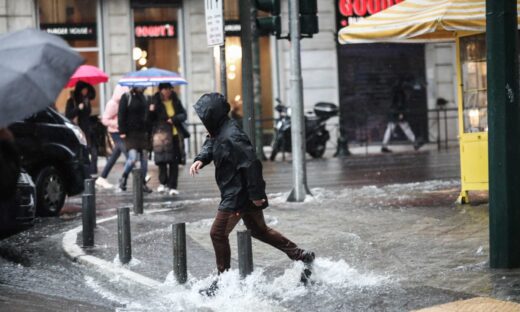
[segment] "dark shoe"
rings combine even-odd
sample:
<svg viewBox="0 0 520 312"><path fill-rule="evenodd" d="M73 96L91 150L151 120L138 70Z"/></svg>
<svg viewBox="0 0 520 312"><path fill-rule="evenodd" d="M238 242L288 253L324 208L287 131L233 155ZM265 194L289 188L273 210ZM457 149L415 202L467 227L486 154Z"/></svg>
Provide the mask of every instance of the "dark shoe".
<svg viewBox="0 0 520 312"><path fill-rule="evenodd" d="M414 144L414 150L416 150L416 151L420 149L424 144L424 142L420 141L416 141Z"/></svg>
<svg viewBox="0 0 520 312"><path fill-rule="evenodd" d="M315 253L311 251L304 251L302 254L301 259L300 259L304 264L308 265L312 264L315 258Z"/></svg>
<svg viewBox="0 0 520 312"><path fill-rule="evenodd" d="M119 187L122 191L126 191L127 189L127 177L123 176L119 179Z"/></svg>
<svg viewBox="0 0 520 312"><path fill-rule="evenodd" d="M216 293L218 289L218 281L216 280L214 281L213 281L211 285L207 288L200 289L199 292L201 295L211 297L215 296Z"/></svg>
<svg viewBox="0 0 520 312"><path fill-rule="evenodd" d="M392 151L386 147L382 147L381 150L382 153L392 153Z"/></svg>
<svg viewBox="0 0 520 312"><path fill-rule="evenodd" d="M152 193L152 190L145 184L143 184L142 190L144 191L142 192L149 193L147 194Z"/></svg>

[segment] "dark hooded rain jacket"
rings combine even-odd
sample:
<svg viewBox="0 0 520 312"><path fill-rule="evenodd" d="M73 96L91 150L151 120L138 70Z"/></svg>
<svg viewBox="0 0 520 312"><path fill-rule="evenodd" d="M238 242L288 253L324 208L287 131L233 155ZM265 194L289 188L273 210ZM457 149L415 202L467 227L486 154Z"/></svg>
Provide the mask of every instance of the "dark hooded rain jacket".
<svg viewBox="0 0 520 312"><path fill-rule="evenodd" d="M251 200L266 199L265 182L262 176L262 163L257 159L255 151L247 136L228 115L230 107L225 98L220 93L210 93L202 96L193 107L210 134L204 144L200 153L196 156L195 161L200 161L205 165L213 161L216 168L215 176L221 195L220 210L233 211L243 211L255 208ZM267 199L266 202L262 208L267 208Z"/></svg>

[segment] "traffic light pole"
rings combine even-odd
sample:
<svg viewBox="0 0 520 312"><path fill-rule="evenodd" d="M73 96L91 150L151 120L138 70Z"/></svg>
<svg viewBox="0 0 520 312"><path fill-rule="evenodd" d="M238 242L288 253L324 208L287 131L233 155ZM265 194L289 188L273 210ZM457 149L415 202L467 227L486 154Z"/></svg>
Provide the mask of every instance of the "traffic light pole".
<svg viewBox="0 0 520 312"><path fill-rule="evenodd" d="M223 29L224 35L224 44L219 47L220 63L220 73L221 91L221 95L222 93L227 100L228 93L227 90L227 71L226 58L225 51L226 53L225 42L225 29L224 30ZM225 6L225 1L222 1L222 12L223 20L225 21L225 9L224 4ZM226 23L224 21L223 26L225 28L225 24Z"/></svg>
<svg viewBox="0 0 520 312"><path fill-rule="evenodd" d="M291 49L290 54L291 63L290 74L291 114L292 147L293 169L293 188L289 196L288 201L300 202L304 201L308 191L307 183L305 157L306 150L305 147L305 131L303 105L303 81L301 72L300 37L299 0L289 0L289 16Z"/></svg>
<svg viewBox="0 0 520 312"><path fill-rule="evenodd" d="M520 162L520 146L517 141L520 136L519 80L517 48L518 41L517 24L517 0L487 0L486 14L487 18L486 29L487 59L489 147L489 193L490 267L495 268L520 268L520 249L518 245L520 241L520 194L518 190L520 186Z"/></svg>
<svg viewBox="0 0 520 312"><path fill-rule="evenodd" d="M239 3L241 34L242 58L242 87L243 109L243 129L248 136L254 148L256 148L255 139L255 122L254 105L253 82L253 73L252 42L252 31L251 26L253 18L250 11L254 5L253 0L241 0Z"/></svg>

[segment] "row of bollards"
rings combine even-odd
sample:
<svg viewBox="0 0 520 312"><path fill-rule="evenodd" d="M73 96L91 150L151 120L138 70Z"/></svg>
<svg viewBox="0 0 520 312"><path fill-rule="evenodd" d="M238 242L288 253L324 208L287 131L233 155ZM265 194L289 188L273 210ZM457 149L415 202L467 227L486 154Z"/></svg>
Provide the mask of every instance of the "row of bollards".
<svg viewBox="0 0 520 312"><path fill-rule="evenodd" d="M96 226L96 204L95 183L95 179L86 179L84 182L84 192L82 198L82 221L83 229L82 233L83 243L83 247L94 247L94 230ZM179 284L184 284L187 280L186 228L184 223L172 224L173 256L173 270L175 278ZM130 262L132 258L130 216L130 207L117 208L118 240L118 251L119 259L122 264L126 264ZM237 232L238 244L239 268L240 276L243 278L253 272L253 265L251 232L248 230ZM143 214L143 179L140 169L133 169L133 206L135 215Z"/></svg>

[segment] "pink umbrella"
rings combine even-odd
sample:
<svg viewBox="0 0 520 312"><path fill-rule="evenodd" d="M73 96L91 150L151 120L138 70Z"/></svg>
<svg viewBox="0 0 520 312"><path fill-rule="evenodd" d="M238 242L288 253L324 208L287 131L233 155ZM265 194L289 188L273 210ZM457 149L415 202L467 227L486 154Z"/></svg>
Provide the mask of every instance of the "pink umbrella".
<svg viewBox="0 0 520 312"><path fill-rule="evenodd" d="M103 71L98 68L94 66L88 65L81 65L71 77L69 81L65 87L74 87L79 80L83 81L88 83L92 85L102 83L108 81L108 77Z"/></svg>

